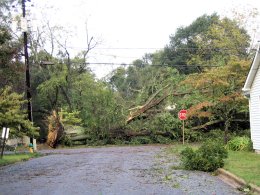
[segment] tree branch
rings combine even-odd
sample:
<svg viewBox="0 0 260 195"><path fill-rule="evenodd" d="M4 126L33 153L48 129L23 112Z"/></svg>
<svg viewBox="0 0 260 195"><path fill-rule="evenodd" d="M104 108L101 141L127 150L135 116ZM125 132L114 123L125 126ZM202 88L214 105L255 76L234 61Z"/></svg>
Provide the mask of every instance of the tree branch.
<svg viewBox="0 0 260 195"><path fill-rule="evenodd" d="M205 124L190 128L190 130L207 129L207 127L212 125L215 124L222 122L224 121L222 120L213 120L215 121L210 121L206 123Z"/></svg>

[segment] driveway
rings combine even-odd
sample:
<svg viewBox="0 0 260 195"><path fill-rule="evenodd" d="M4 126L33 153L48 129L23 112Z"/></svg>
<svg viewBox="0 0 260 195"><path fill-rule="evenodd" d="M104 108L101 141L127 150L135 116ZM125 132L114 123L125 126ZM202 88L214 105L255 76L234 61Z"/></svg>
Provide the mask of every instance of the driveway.
<svg viewBox="0 0 260 195"><path fill-rule="evenodd" d="M173 157L170 158L162 152L165 146L135 146L130 147L117 147L89 148L58 150L49 150L41 151L45 156L28 161L0 168L0 195L28 195L32 194L41 195L75 195L79 194L100 195L140 195L144 194L151 195L160 195L169 194L173 195L190 194L207 194L211 195L216 194L222 195L235 194L240 194L240 192L232 188L220 180L219 178L206 173L180 170L173 170L171 167L179 161Z"/></svg>

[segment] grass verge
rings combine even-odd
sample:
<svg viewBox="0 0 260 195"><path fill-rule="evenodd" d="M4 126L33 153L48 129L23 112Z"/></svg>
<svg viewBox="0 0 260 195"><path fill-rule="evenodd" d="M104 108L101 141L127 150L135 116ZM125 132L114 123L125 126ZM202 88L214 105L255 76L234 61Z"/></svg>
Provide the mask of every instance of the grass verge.
<svg viewBox="0 0 260 195"><path fill-rule="evenodd" d="M0 159L0 166L3 166L11 164L18 162L29 160L29 159L41 156L39 153L23 153L21 154L12 154L4 155L2 159Z"/></svg>
<svg viewBox="0 0 260 195"><path fill-rule="evenodd" d="M223 168L228 171L243 179L248 183L251 183L260 186L260 155L253 152L241 151L228 151L228 157L229 158L225 159L225 164ZM181 151L186 147L188 146L194 148L192 149L196 149L198 148L200 144L184 144L186 145L179 144L175 144L170 147L166 149L166 154L170 155L173 154L177 156L179 156ZM176 168L174 169L180 168L182 169L184 167L178 166L173 168Z"/></svg>
<svg viewBox="0 0 260 195"><path fill-rule="evenodd" d="M252 152L238 151L229 151L228 153L228 157L225 161L224 169L225 169L241 178L245 180L246 182L256 184L254 185L260 186L260 155Z"/></svg>

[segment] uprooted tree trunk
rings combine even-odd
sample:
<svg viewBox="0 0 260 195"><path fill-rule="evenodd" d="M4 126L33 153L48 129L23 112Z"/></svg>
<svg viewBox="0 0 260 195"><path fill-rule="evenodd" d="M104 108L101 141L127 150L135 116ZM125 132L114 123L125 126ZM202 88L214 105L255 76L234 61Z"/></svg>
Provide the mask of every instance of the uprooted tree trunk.
<svg viewBox="0 0 260 195"><path fill-rule="evenodd" d="M56 111L54 111L51 113L53 114L48 117L48 132L47 143L50 147L55 148L57 146L58 142L62 136L64 132L64 127L61 121L61 118Z"/></svg>

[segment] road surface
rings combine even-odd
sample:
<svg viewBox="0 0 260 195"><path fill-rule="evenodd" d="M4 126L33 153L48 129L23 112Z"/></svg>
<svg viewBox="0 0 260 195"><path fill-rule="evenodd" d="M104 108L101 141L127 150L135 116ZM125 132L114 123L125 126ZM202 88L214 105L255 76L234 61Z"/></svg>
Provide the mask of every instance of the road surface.
<svg viewBox="0 0 260 195"><path fill-rule="evenodd" d="M170 169L178 160L173 157L169 159L165 155L161 155L165 146L133 146L131 147L117 147L89 148L58 150L50 150L40 151L44 154L49 154L42 157L0 168L0 195L7 195L75 195L79 194L90 195L158 195L170 194L172 195L193 194L225 195L232 194L240 194L240 192L232 188L216 177L206 173Z"/></svg>

